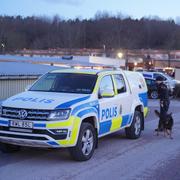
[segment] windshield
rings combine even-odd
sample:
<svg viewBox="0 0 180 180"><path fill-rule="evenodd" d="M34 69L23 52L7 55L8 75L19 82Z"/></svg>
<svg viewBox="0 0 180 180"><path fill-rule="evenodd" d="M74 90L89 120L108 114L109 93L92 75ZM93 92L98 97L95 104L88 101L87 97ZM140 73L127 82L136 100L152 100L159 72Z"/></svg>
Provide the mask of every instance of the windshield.
<svg viewBox="0 0 180 180"><path fill-rule="evenodd" d="M31 87L29 91L33 91L52 92L73 93L84 94L91 94L94 88L96 82L97 76L97 75L82 74L68 73L48 73L41 78Z"/></svg>

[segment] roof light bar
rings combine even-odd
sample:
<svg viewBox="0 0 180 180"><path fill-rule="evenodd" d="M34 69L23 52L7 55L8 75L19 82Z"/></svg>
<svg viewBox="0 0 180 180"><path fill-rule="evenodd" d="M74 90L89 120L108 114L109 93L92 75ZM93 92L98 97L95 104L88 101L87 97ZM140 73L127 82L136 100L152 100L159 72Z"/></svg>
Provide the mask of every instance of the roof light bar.
<svg viewBox="0 0 180 180"><path fill-rule="evenodd" d="M77 64L79 65L70 65L69 68L80 69L90 69L101 70L105 69L118 70L120 69L120 67L114 66L103 66L105 65L99 66L101 65L97 66L98 65L94 66L92 65L86 66L88 65L85 66L81 65Z"/></svg>

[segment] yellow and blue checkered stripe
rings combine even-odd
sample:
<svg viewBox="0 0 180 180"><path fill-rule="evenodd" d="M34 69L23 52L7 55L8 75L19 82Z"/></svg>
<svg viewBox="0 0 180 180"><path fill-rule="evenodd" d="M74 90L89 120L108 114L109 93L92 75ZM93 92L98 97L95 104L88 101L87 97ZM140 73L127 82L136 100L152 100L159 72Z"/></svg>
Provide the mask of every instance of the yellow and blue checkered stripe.
<svg viewBox="0 0 180 180"><path fill-rule="evenodd" d="M131 123L132 117L132 115L130 114L126 115L120 116L114 118L111 120L105 121L100 123L99 135L101 135L111 132L115 131L126 126Z"/></svg>
<svg viewBox="0 0 180 180"><path fill-rule="evenodd" d="M148 113L148 95L146 91L145 93L143 93L139 94L139 98L142 103L143 103L144 107L144 117L146 117Z"/></svg>

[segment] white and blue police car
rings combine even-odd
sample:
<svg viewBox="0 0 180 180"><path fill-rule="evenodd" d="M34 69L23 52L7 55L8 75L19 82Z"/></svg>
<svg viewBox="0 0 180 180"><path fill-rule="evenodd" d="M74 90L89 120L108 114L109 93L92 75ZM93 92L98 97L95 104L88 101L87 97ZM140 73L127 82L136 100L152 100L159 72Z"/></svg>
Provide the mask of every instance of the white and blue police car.
<svg viewBox="0 0 180 180"><path fill-rule="evenodd" d="M56 148L68 147L72 156L75 160L84 161L90 159L98 143L98 138L108 135L121 129L125 129L127 138L135 139L139 138L144 127L144 120L148 111L147 87L143 76L137 72L131 72L120 70L71 69L66 69L64 70L58 70L50 72L44 75L31 86L28 90L24 92L9 98L3 102L0 108L0 150L4 152L10 152L19 150L21 146Z"/></svg>

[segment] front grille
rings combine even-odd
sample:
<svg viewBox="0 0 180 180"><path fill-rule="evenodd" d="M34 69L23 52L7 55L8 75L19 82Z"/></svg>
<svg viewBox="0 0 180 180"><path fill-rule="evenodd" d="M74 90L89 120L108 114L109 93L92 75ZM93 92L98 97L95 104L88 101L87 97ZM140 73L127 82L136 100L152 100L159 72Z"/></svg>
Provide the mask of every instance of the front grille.
<svg viewBox="0 0 180 180"><path fill-rule="evenodd" d="M24 132L23 133L22 128L13 128L13 129L8 127L2 126L0 126L0 131L4 131L9 132L15 132L20 134L21 133L32 134L45 135L49 136L54 139L57 140L62 140L67 138L68 132L67 130L67 133L58 134L54 134L50 131L42 129L33 129L30 133L30 130L28 133L28 129L25 129L26 132ZM8 137L8 135L4 134L3 137L7 137L6 136ZM0 135L1 137L2 135L1 136L2 132L1 132Z"/></svg>
<svg viewBox="0 0 180 180"><path fill-rule="evenodd" d="M21 119L23 118L20 118L19 113L22 110L26 110L27 112L27 117L23 119L25 120L47 120L48 116L49 116L50 112L49 110L43 110L27 109L17 108L3 107L2 110L2 117L14 119Z"/></svg>
<svg viewBox="0 0 180 180"><path fill-rule="evenodd" d="M13 134L8 134L0 133L0 136L3 137L17 138L25 139L34 140L49 140L45 137L39 137L33 136L27 135L29 136L25 135L21 135Z"/></svg>

